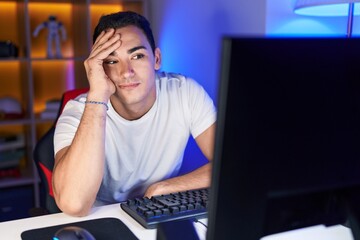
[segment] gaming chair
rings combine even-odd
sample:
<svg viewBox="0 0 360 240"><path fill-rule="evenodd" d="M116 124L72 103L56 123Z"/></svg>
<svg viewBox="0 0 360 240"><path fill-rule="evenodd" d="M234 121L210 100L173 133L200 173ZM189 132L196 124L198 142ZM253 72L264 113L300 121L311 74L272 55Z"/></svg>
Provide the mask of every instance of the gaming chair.
<svg viewBox="0 0 360 240"><path fill-rule="evenodd" d="M36 144L35 148L33 152L33 157L40 177L42 190L45 196L44 202L46 210L45 208L44 213L57 213L62 211L56 205L53 193L52 184L52 172L54 165L54 147L53 140L55 128L57 120L61 113L64 107L68 101L75 98L81 94L87 92L89 88L82 88L68 91L63 94L61 101L61 105L57 116L53 125L40 139Z"/></svg>

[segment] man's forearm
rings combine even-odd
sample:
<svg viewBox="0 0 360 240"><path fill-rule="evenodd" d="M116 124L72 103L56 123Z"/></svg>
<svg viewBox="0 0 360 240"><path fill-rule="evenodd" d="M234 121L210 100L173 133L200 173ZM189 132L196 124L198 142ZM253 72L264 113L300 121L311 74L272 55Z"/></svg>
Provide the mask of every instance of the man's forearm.
<svg viewBox="0 0 360 240"><path fill-rule="evenodd" d="M80 216L87 215L94 202L103 176L105 135L106 111L105 106L97 105L87 104L85 108L84 113L72 143L62 156L57 156L53 174L53 182L55 199L59 207L62 211L71 215Z"/></svg>
<svg viewBox="0 0 360 240"><path fill-rule="evenodd" d="M152 184L146 191L145 196L150 197L155 195L168 194L168 193L184 191L191 189L195 189L209 187L211 182L211 163L208 163L203 166L187 174L169 179Z"/></svg>

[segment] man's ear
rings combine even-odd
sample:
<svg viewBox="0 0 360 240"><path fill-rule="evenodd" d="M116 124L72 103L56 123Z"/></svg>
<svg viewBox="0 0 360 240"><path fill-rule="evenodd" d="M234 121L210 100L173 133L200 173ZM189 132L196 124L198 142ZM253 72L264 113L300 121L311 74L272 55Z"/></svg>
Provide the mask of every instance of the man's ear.
<svg viewBox="0 0 360 240"><path fill-rule="evenodd" d="M159 70L161 66L161 52L159 48L156 48L155 51L154 56L155 54L155 67L154 65L155 70Z"/></svg>

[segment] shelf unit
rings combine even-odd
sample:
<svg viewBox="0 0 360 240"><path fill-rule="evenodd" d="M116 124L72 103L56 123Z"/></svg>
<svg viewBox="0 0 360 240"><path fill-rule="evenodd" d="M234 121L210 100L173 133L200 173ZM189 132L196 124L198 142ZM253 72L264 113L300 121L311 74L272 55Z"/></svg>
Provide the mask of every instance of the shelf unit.
<svg viewBox="0 0 360 240"><path fill-rule="evenodd" d="M53 99L60 99L64 92L71 89L87 87L88 85L83 63L90 51L92 43L92 32L98 20L101 15L124 10L131 10L147 16L147 0L57 0L49 2L41 0L14 0L6 1L0 0L0 41L11 41L19 48L19 57L0 58L0 98L9 97L16 99L21 105L23 112L23 117L15 119L0 118L0 133L5 132L16 134L21 134L25 136L25 157L21 161L21 176L16 178L0 178L0 213L4 208L8 209L1 199L1 192L13 188L24 186L29 186L33 188L32 205L36 207L40 206L39 180L32 156L37 141L53 124L54 119L41 119L40 114L45 108L46 102ZM59 59L47 59L46 54L46 44L47 29L40 30L38 37L33 37L33 31L38 25L47 20L50 15L56 16L57 20L65 26L67 39L61 43L63 57Z"/></svg>

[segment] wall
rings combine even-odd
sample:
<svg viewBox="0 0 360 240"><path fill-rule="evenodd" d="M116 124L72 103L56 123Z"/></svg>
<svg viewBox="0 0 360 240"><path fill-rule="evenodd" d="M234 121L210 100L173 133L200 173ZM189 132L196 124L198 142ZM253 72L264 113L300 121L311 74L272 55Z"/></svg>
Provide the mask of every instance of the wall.
<svg viewBox="0 0 360 240"><path fill-rule="evenodd" d="M261 35L265 33L265 10L266 12L265 0L242 1L226 0L152 0L150 6L150 18L157 41L157 42L163 53L163 60L162 69L168 71L180 72L189 75L204 85L206 89L212 97L216 96L217 89L216 87L217 83L221 36L230 34L237 35Z"/></svg>
<svg viewBox="0 0 360 240"><path fill-rule="evenodd" d="M249 1L237 0L152 0L149 4L150 9L149 16L155 36L158 45L162 51L163 57L162 70L181 73L189 76L193 78L203 85L215 102L217 99L217 87L220 63L219 58L221 50L221 37L224 35L264 35L266 28L265 20L266 18L266 0L253 0ZM183 170L187 171L204 163L204 158L191 138L185 156L186 164ZM196 159L195 164L188 164L190 159Z"/></svg>
<svg viewBox="0 0 360 240"><path fill-rule="evenodd" d="M330 17L326 17L304 16L298 15L293 12L295 0L267 0L266 21L266 31L267 35L294 36L333 36L346 37L347 29L347 16ZM360 27L359 17L355 15L353 22L353 36L359 35ZM356 7L360 7L358 3Z"/></svg>

